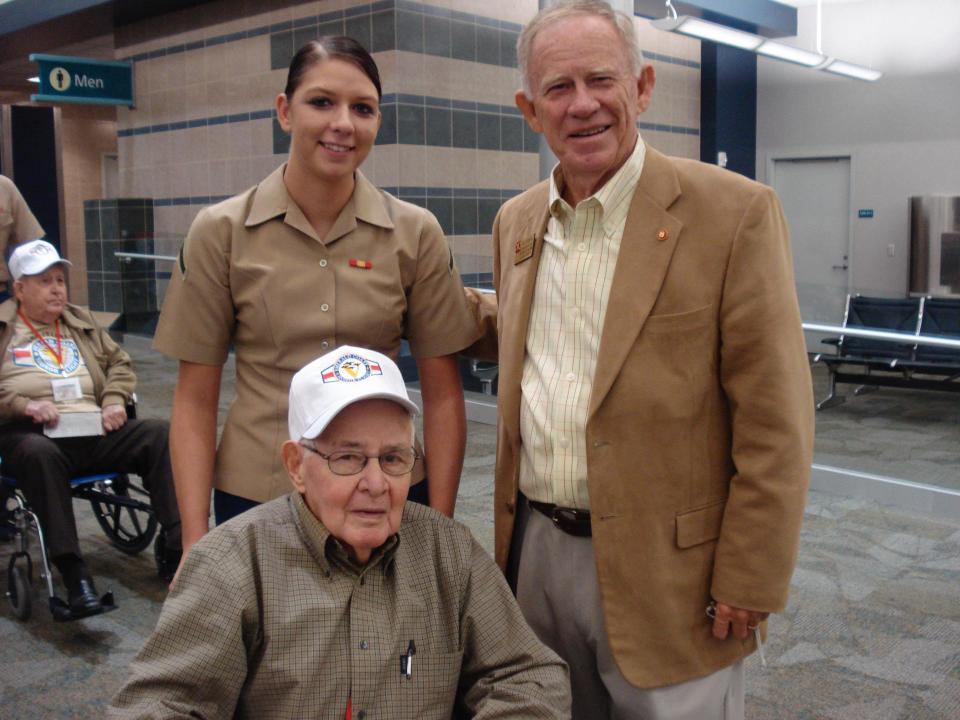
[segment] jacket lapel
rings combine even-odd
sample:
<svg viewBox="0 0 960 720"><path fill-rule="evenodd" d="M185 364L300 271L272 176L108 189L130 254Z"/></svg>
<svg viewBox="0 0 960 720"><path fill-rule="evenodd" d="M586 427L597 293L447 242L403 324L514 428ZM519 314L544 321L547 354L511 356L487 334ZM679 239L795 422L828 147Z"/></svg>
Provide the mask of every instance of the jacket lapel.
<svg viewBox="0 0 960 720"><path fill-rule="evenodd" d="M647 145L643 168L627 217L609 298L592 390L588 420L599 408L620 371L658 296L683 226L682 222L667 211L681 193L677 175L669 159Z"/></svg>
<svg viewBox="0 0 960 720"><path fill-rule="evenodd" d="M503 426L517 451L519 447L520 384L522 376L526 337L537 275L549 213L547 183L543 183L531 193L525 208L520 208L514 217L522 218L519 232L513 232L508 228L501 228L501 262L507 269L501 274L505 281L509 277L509 300L506 306L500 306L500 313L509 320L499 326L510 328L510 337L501 339L499 357L501 394L500 399ZM527 259L519 259L528 253L528 244L532 238L532 256Z"/></svg>

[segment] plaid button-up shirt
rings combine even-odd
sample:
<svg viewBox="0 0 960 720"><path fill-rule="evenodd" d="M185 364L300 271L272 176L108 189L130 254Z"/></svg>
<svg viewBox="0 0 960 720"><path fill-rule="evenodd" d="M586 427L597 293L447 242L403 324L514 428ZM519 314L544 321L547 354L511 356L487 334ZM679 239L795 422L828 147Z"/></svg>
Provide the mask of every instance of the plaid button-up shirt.
<svg viewBox="0 0 960 720"><path fill-rule="evenodd" d="M350 561L345 551L313 515L297 493L260 506L210 533L193 547L153 633L133 664L131 677L108 711L108 718L342 718L350 697L353 718L450 719L456 702L476 718L567 718L571 710L565 665L538 641L523 619L500 571L463 526L419 505L407 504L400 530L361 568ZM401 660L413 642L411 674L401 673Z"/></svg>

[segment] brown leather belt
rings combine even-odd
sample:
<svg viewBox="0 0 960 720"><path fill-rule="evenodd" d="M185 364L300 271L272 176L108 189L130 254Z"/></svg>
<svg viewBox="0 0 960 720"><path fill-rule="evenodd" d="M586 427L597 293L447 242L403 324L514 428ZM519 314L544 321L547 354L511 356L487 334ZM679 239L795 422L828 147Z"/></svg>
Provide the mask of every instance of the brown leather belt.
<svg viewBox="0 0 960 720"><path fill-rule="evenodd" d="M553 504L545 503L527 499L530 507L549 518L557 528L568 534L579 537L591 537L592 533L590 515L590 511L571 508L559 507Z"/></svg>

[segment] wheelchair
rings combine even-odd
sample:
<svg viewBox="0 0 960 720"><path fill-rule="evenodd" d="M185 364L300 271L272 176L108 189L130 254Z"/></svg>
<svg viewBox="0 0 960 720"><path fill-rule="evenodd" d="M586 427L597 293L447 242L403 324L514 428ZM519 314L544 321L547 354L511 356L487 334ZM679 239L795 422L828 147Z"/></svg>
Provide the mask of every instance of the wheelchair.
<svg viewBox="0 0 960 720"><path fill-rule="evenodd" d="M118 472L75 477L70 483L72 498L89 501L96 520L113 546L130 555L136 555L154 543L154 557L159 573L165 550L162 533L157 534L158 522L146 491L130 481L127 475ZM55 621L75 620L89 615L75 615L67 603L56 594L42 529L35 514L31 511L13 478L0 474L0 527L17 545L9 561L7 569L8 588L6 593L15 617L25 622L32 614L33 561L29 553L29 537L32 531L38 538L42 563L41 577L46 583L50 611ZM101 598L102 609L92 615L116 609L112 593L107 591Z"/></svg>

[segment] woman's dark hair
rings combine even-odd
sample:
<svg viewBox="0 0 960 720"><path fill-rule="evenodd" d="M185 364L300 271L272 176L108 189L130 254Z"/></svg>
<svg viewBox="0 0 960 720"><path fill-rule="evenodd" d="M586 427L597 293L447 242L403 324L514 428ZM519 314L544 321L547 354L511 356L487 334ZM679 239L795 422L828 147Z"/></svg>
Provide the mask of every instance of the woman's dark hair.
<svg viewBox="0 0 960 720"><path fill-rule="evenodd" d="M306 72L316 64L329 59L339 59L354 64L367 76L376 88L378 100L382 97L382 91L380 77L376 63L366 49L354 39L346 36L326 36L311 41L299 49L292 59L289 67L286 86L284 92L288 99L292 97Z"/></svg>

